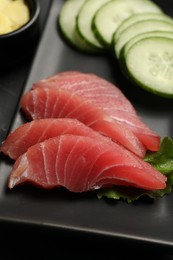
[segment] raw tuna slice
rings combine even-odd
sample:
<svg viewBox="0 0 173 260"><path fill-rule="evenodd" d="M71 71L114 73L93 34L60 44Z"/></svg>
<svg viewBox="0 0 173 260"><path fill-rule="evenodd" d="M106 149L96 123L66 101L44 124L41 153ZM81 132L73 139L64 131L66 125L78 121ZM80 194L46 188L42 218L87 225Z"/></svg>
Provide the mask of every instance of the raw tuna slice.
<svg viewBox="0 0 173 260"><path fill-rule="evenodd" d="M72 70L70 71L63 71L56 74L48 77L45 79L40 80L39 82L43 82L48 80L49 81L56 81L58 77L60 80L60 77L65 79L66 78L72 78L72 79L76 77L77 80L79 76L79 73L86 75L84 73L74 70L74 71Z"/></svg>
<svg viewBox="0 0 173 260"><path fill-rule="evenodd" d="M115 121L100 108L95 105L89 101L87 99L73 93L73 92L62 89L48 88L35 88L37 89L31 90L24 94L21 100L21 108L25 113L27 117L31 119L52 118L73 118L77 119L92 128L93 124L95 129L98 121L98 124L102 121L101 133L111 138L115 141L118 142L141 157L144 157L146 150L143 145L130 129L126 127ZM99 127L97 127L97 131L99 132ZM107 122L111 122L111 124L107 124Z"/></svg>
<svg viewBox="0 0 173 260"><path fill-rule="evenodd" d="M12 159L15 160L22 154L26 152L29 147L37 143L45 140L49 138L64 134L74 134L84 136L88 136L100 139L103 138L98 132L94 131L81 122L75 119L71 119L65 118L61 119L51 118L46 119L40 119L25 123L14 130L10 133L0 147L0 151L7 155Z"/></svg>
<svg viewBox="0 0 173 260"><path fill-rule="evenodd" d="M75 135L61 135L61 136L48 139L43 142L37 144L30 147L25 154L21 155L15 162L9 177L9 188L12 188L17 185L27 182L46 189L51 189L57 187L62 186L73 192L84 192L114 185L123 185L132 186L149 190L162 189L166 187L166 177L156 170L150 165L121 146L117 145L117 149L115 149L116 143L113 147L108 143L96 140L95 138L87 137L83 137Z"/></svg>
<svg viewBox="0 0 173 260"><path fill-rule="evenodd" d="M62 72L55 75L39 81L33 84L33 88L44 87L48 87L63 88L74 92L79 95L86 97L91 101L106 111L113 119L130 128L146 147L148 150L157 151L160 146L160 136L148 127L140 118L137 114L134 108L130 102L120 90L116 86L104 79L93 74L87 73L83 73L75 71L70 71L68 72Z"/></svg>

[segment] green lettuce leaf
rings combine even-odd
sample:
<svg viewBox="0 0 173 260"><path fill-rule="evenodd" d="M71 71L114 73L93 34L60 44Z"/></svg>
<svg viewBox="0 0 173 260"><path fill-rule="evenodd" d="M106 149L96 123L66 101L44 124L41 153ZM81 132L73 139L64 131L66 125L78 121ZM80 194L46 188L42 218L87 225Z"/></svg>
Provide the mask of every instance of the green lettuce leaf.
<svg viewBox="0 0 173 260"><path fill-rule="evenodd" d="M173 171L173 141L170 137L166 137L162 140L160 148L158 152L147 152L146 156L145 156L144 160L149 163L159 171L164 174L168 174Z"/></svg>
<svg viewBox="0 0 173 260"><path fill-rule="evenodd" d="M111 188L102 189L97 193L97 197L100 199L104 197L109 199L120 200L120 199L124 200L128 203L131 203L138 199L142 197L148 197L152 199L160 198L167 194L171 193L173 184L173 141L170 137L166 137L162 140L161 145L159 151L155 152L147 152L146 156L145 156L144 160L149 163L159 171L163 174L167 176L167 185L165 189L159 190L149 191L141 189L130 187L119 186L115 186Z"/></svg>

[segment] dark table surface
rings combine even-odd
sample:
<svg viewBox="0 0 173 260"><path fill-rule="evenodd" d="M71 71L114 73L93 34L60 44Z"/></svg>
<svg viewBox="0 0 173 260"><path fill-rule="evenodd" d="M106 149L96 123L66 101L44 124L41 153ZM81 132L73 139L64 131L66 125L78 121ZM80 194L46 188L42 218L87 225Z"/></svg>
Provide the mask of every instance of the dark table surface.
<svg viewBox="0 0 173 260"><path fill-rule="evenodd" d="M157 247L154 254L152 249L147 251L143 250L136 244L135 247L130 244L124 248L122 243L116 245L103 236L97 237L93 235L89 236L79 232L71 234L60 230L58 233L54 231L53 227L45 227L45 229L41 229L37 226L21 225L12 225L1 221L0 232L0 260L5 260L14 258L17 259L32 259L38 257L41 259L58 259L58 257L72 255L84 259L104 258L109 259L126 259L130 257L141 260L155 258L168 260L173 258L170 252L157 255ZM33 58L42 35L48 14L50 3L51 5L51 0L39 0L41 8L40 19L40 32L39 39L35 44L35 48L30 56L23 62L19 62L11 67L1 66L0 73L0 136L2 142L9 128L16 110L18 102L32 65Z"/></svg>

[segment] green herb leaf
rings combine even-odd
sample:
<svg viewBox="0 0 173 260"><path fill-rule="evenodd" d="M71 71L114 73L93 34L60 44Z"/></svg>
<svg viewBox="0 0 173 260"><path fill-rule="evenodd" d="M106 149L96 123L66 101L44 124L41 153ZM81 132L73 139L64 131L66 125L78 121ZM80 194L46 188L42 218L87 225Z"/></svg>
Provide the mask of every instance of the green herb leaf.
<svg viewBox="0 0 173 260"><path fill-rule="evenodd" d="M145 156L144 160L149 163L159 171L164 174L168 174L173 171L173 141L170 137L166 137L162 140L160 148L158 152L147 152L146 156Z"/></svg>

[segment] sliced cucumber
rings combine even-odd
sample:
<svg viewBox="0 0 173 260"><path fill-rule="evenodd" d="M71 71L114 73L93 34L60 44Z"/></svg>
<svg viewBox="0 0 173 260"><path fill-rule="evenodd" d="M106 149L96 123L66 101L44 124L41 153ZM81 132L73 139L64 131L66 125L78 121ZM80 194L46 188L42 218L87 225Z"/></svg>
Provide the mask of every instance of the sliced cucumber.
<svg viewBox="0 0 173 260"><path fill-rule="evenodd" d="M95 36L92 29L92 20L95 14L95 13L101 6L111 0L87 0L82 6L77 16L77 28L81 37L85 39L86 42L92 46L101 50L105 49L103 48L105 47L101 44L100 43Z"/></svg>
<svg viewBox="0 0 173 260"><path fill-rule="evenodd" d="M96 36L100 41L101 43L107 47L110 47L112 40L112 36L115 31L122 21L131 15L135 13L152 12L162 12L161 8L158 6L153 2L149 0L112 0L100 8L99 9L96 13L93 19L93 25L92 25L94 32Z"/></svg>
<svg viewBox="0 0 173 260"><path fill-rule="evenodd" d="M173 32L165 31L153 31L151 32L143 33L138 35L134 37L126 43L121 52L121 55L125 57L128 51L132 46L134 44L138 41L144 39L144 38L153 37L161 37L173 39Z"/></svg>
<svg viewBox="0 0 173 260"><path fill-rule="evenodd" d="M128 51L125 58L126 60L126 65L129 77L139 86L143 88L148 91L158 95L170 98L173 98L173 39L164 38L160 37L149 37L151 38L146 38L139 41L132 46Z"/></svg>
<svg viewBox="0 0 173 260"><path fill-rule="evenodd" d="M86 0L68 0L66 1L65 1L60 11L58 21L60 30L62 33L62 34L67 41L76 48L83 51L88 52L95 52L95 49L93 48L89 45L81 38L76 29L76 18L79 11L82 5L83 4L84 4Z"/></svg>
<svg viewBox="0 0 173 260"><path fill-rule="evenodd" d="M122 70L123 74L124 73L126 77L128 73L127 74L126 61L126 56L128 51L133 45L134 44L140 40L147 38L154 37L161 37L173 39L173 32L159 31L151 31L153 32L142 33L134 37L126 43L124 47L122 48L119 59L120 66Z"/></svg>
<svg viewBox="0 0 173 260"><path fill-rule="evenodd" d="M115 53L117 58L121 57L120 56L120 53L122 49L129 40L141 33L149 32L158 30L159 27L159 31L172 31L173 33L173 23L169 23L164 21L158 20L154 20L154 19L152 20L146 20L134 23L123 31L120 35L117 41L115 42L114 47Z"/></svg>
<svg viewBox="0 0 173 260"><path fill-rule="evenodd" d="M151 13L144 13L140 14L138 13L131 16L126 19L120 24L115 33L114 38L114 39L116 42L119 37L119 36L126 28L135 23L144 20L153 19L157 19L170 22L173 22L173 19L169 16L165 14L161 13L153 13L149 12Z"/></svg>

